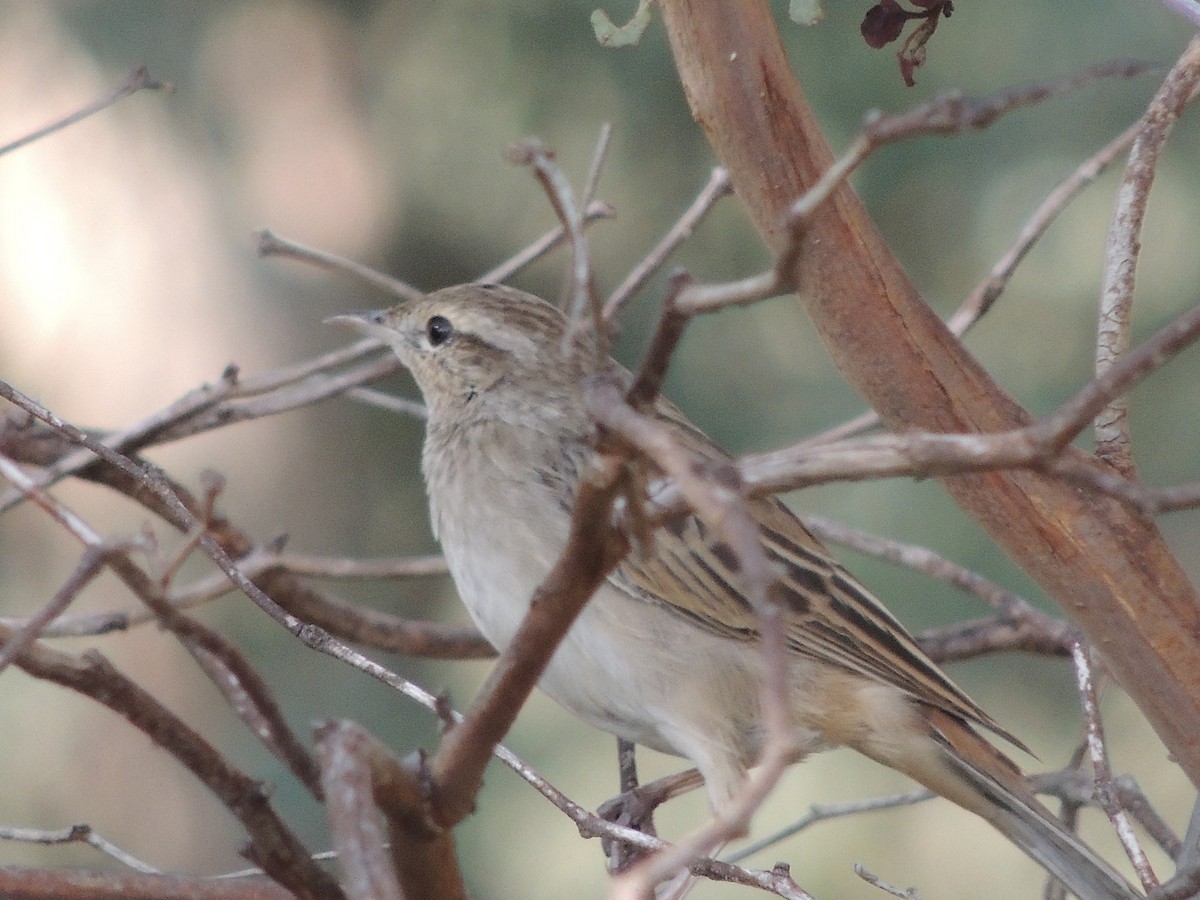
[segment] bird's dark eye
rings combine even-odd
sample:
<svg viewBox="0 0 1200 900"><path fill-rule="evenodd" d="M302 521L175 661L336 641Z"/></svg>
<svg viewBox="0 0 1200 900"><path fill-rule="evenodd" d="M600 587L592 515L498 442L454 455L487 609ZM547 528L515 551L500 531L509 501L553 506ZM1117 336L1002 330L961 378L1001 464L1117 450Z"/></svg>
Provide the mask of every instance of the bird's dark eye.
<svg viewBox="0 0 1200 900"><path fill-rule="evenodd" d="M453 330L452 326L449 320L443 316L439 315L435 315L430 318L426 325L426 333L431 345L435 347L439 346L444 343L450 336Z"/></svg>

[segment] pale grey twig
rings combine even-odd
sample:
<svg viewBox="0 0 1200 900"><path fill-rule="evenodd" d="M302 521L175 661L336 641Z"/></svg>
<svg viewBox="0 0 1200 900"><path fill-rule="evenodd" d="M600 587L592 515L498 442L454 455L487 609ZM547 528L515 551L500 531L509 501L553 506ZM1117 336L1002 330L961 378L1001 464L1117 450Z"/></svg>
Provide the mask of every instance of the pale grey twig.
<svg viewBox="0 0 1200 900"><path fill-rule="evenodd" d="M428 411L424 405L418 401L398 397L379 390L363 387L357 387L346 391L346 396L364 403L399 414L424 419L428 418Z"/></svg>
<svg viewBox="0 0 1200 900"><path fill-rule="evenodd" d="M281 570L304 576L341 579L388 579L436 576L448 573L444 558L437 556L388 559L355 559L283 553L268 546L257 548L236 561L239 567L249 578L256 578L268 571ZM156 620L156 616L142 605L135 608L57 618L38 632L45 638L93 636L131 628ZM171 590L167 598L174 608L183 611L238 590L223 573L215 573L198 579L185 587ZM0 618L0 625L15 628L29 627L29 619Z"/></svg>
<svg viewBox="0 0 1200 900"><path fill-rule="evenodd" d="M854 801L826 804L812 804L805 815L785 827L741 848L726 857L727 861L737 863L790 837L820 822L847 816L917 804L938 796L930 790L920 789L903 793Z"/></svg>
<svg viewBox="0 0 1200 900"><path fill-rule="evenodd" d="M1095 793L1101 807L1108 816L1126 853L1134 867L1144 888L1148 891L1158 885L1158 880L1137 838L1127 813L1121 805L1114 785L1105 742L1089 652L1082 641L1076 641L1072 649L1078 689L1084 716L1088 754L1092 764L1095 782Z"/></svg>
<svg viewBox="0 0 1200 900"><path fill-rule="evenodd" d="M1095 365L1096 374L1101 374L1129 349L1130 343L1130 322L1143 221L1161 150L1175 123L1200 81L1200 36L1196 36L1167 76L1141 121L1117 195L1117 202L1106 243L1103 285L1099 313ZM1096 455L1107 462L1123 475L1132 476L1135 472L1128 428L1128 398L1123 393L1112 397L1096 417L1094 424Z"/></svg>
<svg viewBox="0 0 1200 900"><path fill-rule="evenodd" d="M591 164L582 194L582 203L585 209L591 204L595 197L599 181L610 145L613 132L613 126L609 121L602 124Z"/></svg>
<svg viewBox="0 0 1200 900"><path fill-rule="evenodd" d="M87 105L75 112L46 126L12 141L5 145L0 146L0 156L6 154L68 127L115 104L124 98L142 90L162 90L169 93L173 88L172 84L152 79L146 67L140 66L133 70L119 86L108 95Z"/></svg>
<svg viewBox="0 0 1200 900"><path fill-rule="evenodd" d="M142 861L105 838L87 824L79 823L60 829L35 829L6 826L0 826L0 840L48 845L75 843L84 843L124 865L139 872L147 874L160 874L160 870Z"/></svg>
<svg viewBox="0 0 1200 900"><path fill-rule="evenodd" d="M522 251L479 276L476 281L483 283L506 282L517 272L560 245L566 236L566 231L561 224L548 231ZM594 201L588 204L584 212L583 223L585 227L599 220L612 218L615 213L611 206L601 201Z"/></svg>
<svg viewBox="0 0 1200 900"><path fill-rule="evenodd" d="M423 292L403 281L384 274L367 266L325 251L319 250L276 235L270 229L262 229L256 233L257 251L260 256L282 256L309 263L324 269L351 275L370 285L390 294L402 301L424 297Z"/></svg>
<svg viewBox="0 0 1200 900"><path fill-rule="evenodd" d="M607 338L594 292L594 279L589 247L584 232L582 216L569 181L554 160L553 155L538 140L530 140L510 148L507 155L511 163L530 167L545 191L553 209L561 222L571 245L572 255L566 311L571 324L564 333L562 349L564 354L572 352L577 329L589 314L597 339L597 352L602 353Z"/></svg>
<svg viewBox="0 0 1200 900"><path fill-rule="evenodd" d="M692 234L695 228L721 197L726 196L732 192L732 182L725 168L718 167L713 169L708 182L688 208L672 226L659 242L611 293L605 302L603 312L606 321L612 322L630 297L639 291L678 246Z"/></svg>

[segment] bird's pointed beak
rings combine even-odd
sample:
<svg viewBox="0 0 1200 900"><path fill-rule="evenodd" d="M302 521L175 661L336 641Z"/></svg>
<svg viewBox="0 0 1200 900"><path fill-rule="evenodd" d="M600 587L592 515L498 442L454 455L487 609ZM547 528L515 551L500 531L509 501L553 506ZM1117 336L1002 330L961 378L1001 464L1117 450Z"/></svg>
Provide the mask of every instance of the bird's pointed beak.
<svg viewBox="0 0 1200 900"><path fill-rule="evenodd" d="M388 309L363 312L345 313L328 317L323 320L323 324L333 324L348 327L361 334L373 337L384 337L387 331L386 318Z"/></svg>

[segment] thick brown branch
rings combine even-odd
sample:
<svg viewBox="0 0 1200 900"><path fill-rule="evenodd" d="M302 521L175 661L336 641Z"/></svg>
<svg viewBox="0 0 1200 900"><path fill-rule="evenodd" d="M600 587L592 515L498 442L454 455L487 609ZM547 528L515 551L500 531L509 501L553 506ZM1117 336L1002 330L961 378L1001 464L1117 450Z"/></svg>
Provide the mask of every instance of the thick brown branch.
<svg viewBox="0 0 1200 900"><path fill-rule="evenodd" d="M136 873L77 870L28 869L11 866L0 867L0 896L25 900L95 900L99 897L118 898L122 900L294 900L295 894L262 875L236 879L222 879Z"/></svg>
<svg viewBox="0 0 1200 900"><path fill-rule="evenodd" d="M398 762L381 743L353 722L338 722L321 725L316 733L331 830L350 899L357 900L386 900L405 897L432 900L465 900L466 893L456 856L453 831L433 822L423 757L417 755L411 764ZM388 822L386 840L377 825L380 815Z"/></svg>
<svg viewBox="0 0 1200 900"><path fill-rule="evenodd" d="M1115 502L1035 472L1015 471L956 477L945 482L954 497L1082 627L1196 785L1200 783L1200 635L1197 594L1152 522ZM844 186L810 222L794 272L796 286L841 370L893 428L942 432L1001 432L1025 425L1029 416L999 388L921 299L850 188ZM768 3L713 4L690 0L664 0L660 5L687 98L760 232L775 251L785 250L789 237L784 218L794 201L829 168L833 156L791 71Z"/></svg>

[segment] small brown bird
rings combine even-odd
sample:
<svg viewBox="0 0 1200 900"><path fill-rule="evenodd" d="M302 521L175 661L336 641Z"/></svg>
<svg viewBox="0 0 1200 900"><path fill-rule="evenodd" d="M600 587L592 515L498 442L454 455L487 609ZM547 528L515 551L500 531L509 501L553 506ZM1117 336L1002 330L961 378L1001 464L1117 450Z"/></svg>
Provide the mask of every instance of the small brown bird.
<svg viewBox="0 0 1200 900"><path fill-rule="evenodd" d="M563 353L566 319L556 308L531 295L500 285L470 284L446 289L385 311L332 318L388 343L414 376L429 409L423 459L433 526L464 604L486 638L502 650L514 636L534 592L564 549L571 511L595 427L584 407L582 382L600 368L626 379L629 374L611 359L598 363L582 334L583 352ZM838 745L849 746L982 816L1084 900L1122 900L1141 896L1099 856L1064 829L1034 795L1017 766L976 732L978 726L1020 745L928 659L900 622L840 565L782 502L769 496L750 503L768 557L784 571L791 710L796 757ZM760 751L763 733L759 717L760 664L756 615L740 589L736 559L691 515L659 529L649 558L626 557L592 599L561 644L539 685L554 699L591 724L634 742L690 759L704 777L711 803L718 809L735 794ZM688 451L712 460L724 453L669 403L660 400L655 413Z"/></svg>

